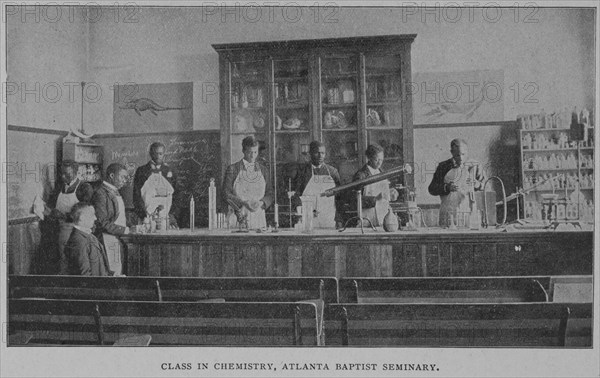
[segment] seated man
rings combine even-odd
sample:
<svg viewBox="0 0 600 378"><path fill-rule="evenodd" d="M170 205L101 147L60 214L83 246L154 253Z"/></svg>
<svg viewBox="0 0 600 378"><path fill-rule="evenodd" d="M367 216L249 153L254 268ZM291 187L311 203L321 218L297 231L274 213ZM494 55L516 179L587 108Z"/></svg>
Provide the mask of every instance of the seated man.
<svg viewBox="0 0 600 378"><path fill-rule="evenodd" d="M67 274L72 275L95 276L110 276L114 274L109 267L108 258L104 247L92 233L92 228L96 219L94 207L87 203L79 202L73 206L71 213L71 217L73 221L73 230L65 246L64 252L67 260Z"/></svg>

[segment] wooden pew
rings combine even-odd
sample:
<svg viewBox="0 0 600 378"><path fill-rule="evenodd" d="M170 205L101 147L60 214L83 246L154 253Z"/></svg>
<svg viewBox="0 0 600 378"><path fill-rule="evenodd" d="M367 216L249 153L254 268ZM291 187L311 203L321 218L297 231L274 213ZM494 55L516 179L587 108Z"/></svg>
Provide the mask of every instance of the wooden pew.
<svg viewBox="0 0 600 378"><path fill-rule="evenodd" d="M551 302L592 303L593 299L593 276L589 275L572 275L568 276L552 276L550 280L549 294Z"/></svg>
<svg viewBox="0 0 600 378"><path fill-rule="evenodd" d="M8 308L8 346L39 344L92 345L100 345L102 338L98 328L100 320L99 308L94 302L58 301L40 299L34 300L17 300L9 299Z"/></svg>
<svg viewBox="0 0 600 378"><path fill-rule="evenodd" d="M339 280L340 303L481 303L544 302L548 301L547 289L550 281L550 277L456 277L442 278L433 277L429 278L343 278Z"/></svg>
<svg viewBox="0 0 600 378"><path fill-rule="evenodd" d="M518 347L536 347L549 346L560 347L565 345L565 334L569 312L567 304L543 303L477 304L433 304L345 304L329 305L325 307L324 322L325 345L378 346L450 347L464 346L490 347L495 346Z"/></svg>
<svg viewBox="0 0 600 378"><path fill-rule="evenodd" d="M550 282L549 295L552 302L561 303L573 303L569 305L571 312L567 328L567 346L574 347L588 347L592 346L592 327L593 319L592 315L593 289L593 277L590 275L578 275L574 276L552 276Z"/></svg>
<svg viewBox="0 0 600 378"><path fill-rule="evenodd" d="M162 277L96 277L31 275L23 276L11 275L9 279L9 298L39 298L62 299L143 301L195 301L222 297L226 301L265 302L321 300L325 303L337 303L337 279L330 277L277 278L184 278Z"/></svg>
<svg viewBox="0 0 600 378"><path fill-rule="evenodd" d="M12 335L27 334L32 335L31 341L35 343L62 344L112 345L120 339L133 336L150 335L153 345L278 346L284 345L309 346L319 344L316 310L316 305L309 303L289 303L285 302L257 303L243 302L223 303L118 301L96 301L49 299L9 299L9 343Z"/></svg>

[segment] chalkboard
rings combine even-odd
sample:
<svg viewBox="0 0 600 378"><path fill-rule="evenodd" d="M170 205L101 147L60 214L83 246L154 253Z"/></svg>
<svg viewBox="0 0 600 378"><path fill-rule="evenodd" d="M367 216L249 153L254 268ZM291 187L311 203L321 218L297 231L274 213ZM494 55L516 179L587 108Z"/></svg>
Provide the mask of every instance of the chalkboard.
<svg viewBox="0 0 600 378"><path fill-rule="evenodd" d="M54 188L57 175L56 163L60 154L62 138L66 133L52 130L48 131L32 128L9 126L7 133L7 163L2 165L3 173L7 181L7 199L8 219L13 220L35 216L32 210L33 202L37 194L46 202Z"/></svg>
<svg viewBox="0 0 600 378"><path fill-rule="evenodd" d="M220 193L221 170L220 155L220 135L219 131L186 131L142 134L114 134L98 135L93 138L104 147L104 170L111 163L118 162L126 166L130 175L130 182L121 191L127 209L133 209L133 178L136 169L149 161L149 146L154 142L161 142L166 146L165 161L176 173L178 178L174 202L180 209L178 223L180 227L187 227L189 223L189 202L192 194L195 200L196 214L196 219L195 223L197 227L208 227L208 190L210 178L214 178L218 193Z"/></svg>

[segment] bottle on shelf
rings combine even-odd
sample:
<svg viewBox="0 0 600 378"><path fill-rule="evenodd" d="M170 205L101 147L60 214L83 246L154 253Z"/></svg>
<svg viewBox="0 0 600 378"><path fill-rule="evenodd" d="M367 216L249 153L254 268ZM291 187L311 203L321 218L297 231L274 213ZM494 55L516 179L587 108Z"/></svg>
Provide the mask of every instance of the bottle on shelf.
<svg viewBox="0 0 600 378"><path fill-rule="evenodd" d="M539 115L539 122L540 128L544 128L542 129L549 128L546 124L546 114L543 108L542 108Z"/></svg>

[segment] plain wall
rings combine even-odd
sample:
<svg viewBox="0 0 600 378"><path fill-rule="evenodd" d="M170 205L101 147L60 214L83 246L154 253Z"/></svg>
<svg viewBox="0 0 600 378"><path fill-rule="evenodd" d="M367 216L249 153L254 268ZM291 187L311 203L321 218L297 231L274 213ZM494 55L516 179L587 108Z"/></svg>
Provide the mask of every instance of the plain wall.
<svg viewBox="0 0 600 378"><path fill-rule="evenodd" d="M194 82L194 129L219 129L218 57L210 44L221 43L398 34L418 34L412 49L412 72L447 72L495 69L504 70L504 120L514 120L518 114L575 106L593 108L595 88L594 66L595 14L594 10L555 8L537 9L521 8L516 12L510 8L496 9L464 8L459 12L454 8L317 8L264 8L259 11L241 8L163 7L112 8L90 9L87 21L80 6L69 20L64 10L62 19L49 24L42 15L37 23L32 16L7 16L8 82L25 83L28 89L36 82L46 83L92 82L84 109L85 131L91 133L112 133L113 84L130 82L142 84L153 83ZM35 103L29 94L24 103L19 96L8 96L8 124L66 130L70 127L80 128L81 96L77 90L75 101L70 101L65 94L59 101ZM535 83L538 89L532 97L536 102L524 102L524 96L532 91L526 83ZM421 101L417 93L414 101ZM101 97L95 92L100 87Z"/></svg>

